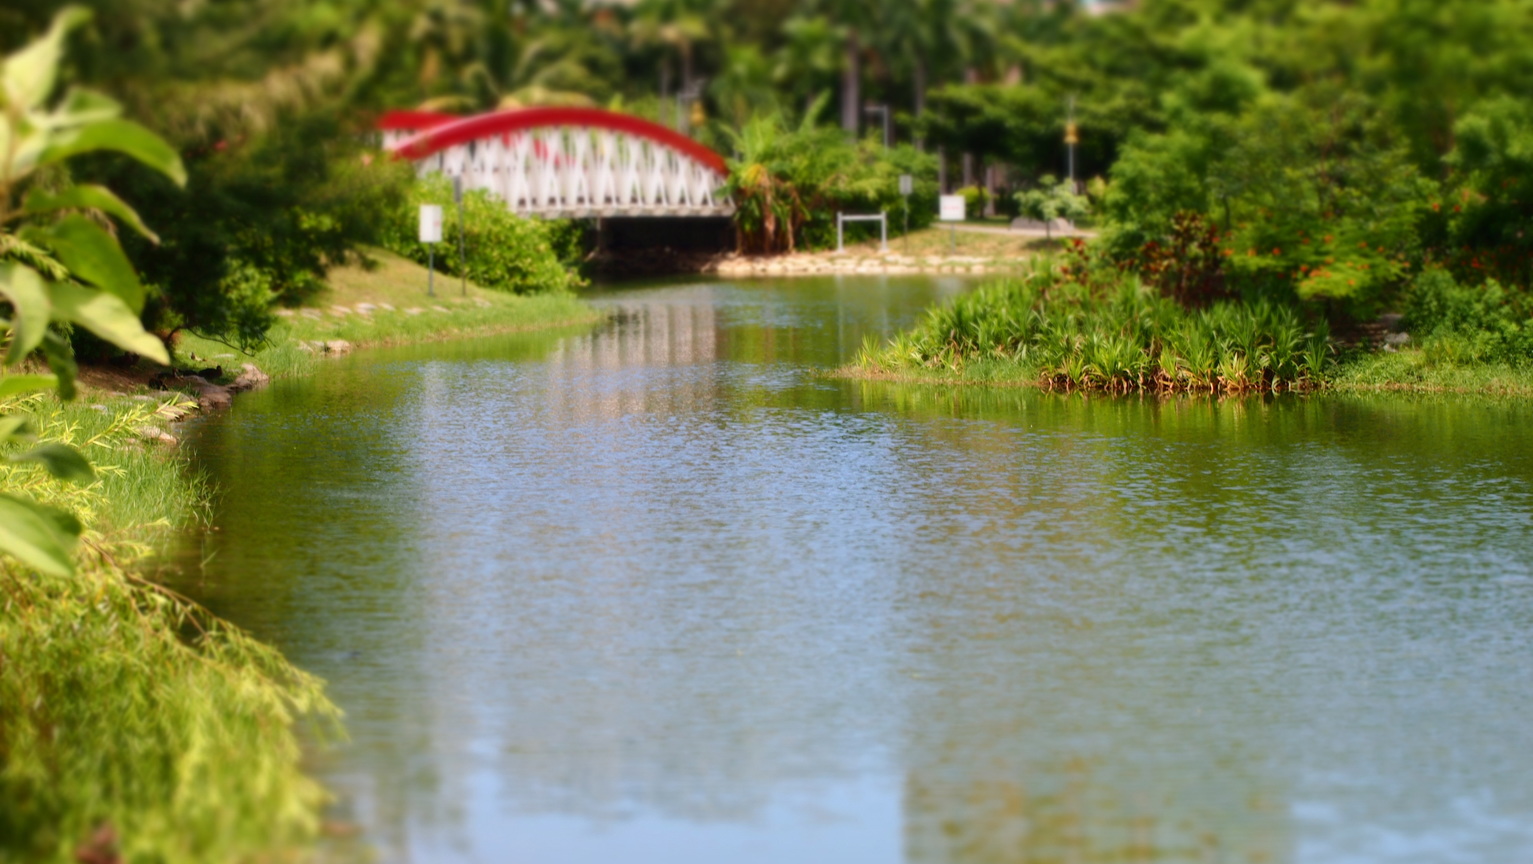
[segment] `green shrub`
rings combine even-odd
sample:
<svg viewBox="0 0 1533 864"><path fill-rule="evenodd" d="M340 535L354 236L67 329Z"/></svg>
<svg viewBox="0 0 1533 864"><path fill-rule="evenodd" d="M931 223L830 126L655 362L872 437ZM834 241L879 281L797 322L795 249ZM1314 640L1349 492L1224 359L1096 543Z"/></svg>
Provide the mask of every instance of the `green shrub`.
<svg viewBox="0 0 1533 864"><path fill-rule="evenodd" d="M1298 93L1248 93L1222 109L1179 114L1167 132L1135 136L1114 166L1104 202L1111 224L1107 243L1122 260L1140 256L1148 243L1170 244L1176 221L1190 216L1220 228L1225 273L1231 292L1247 298L1287 302L1294 298L1338 301L1342 308L1369 317L1391 301L1422 252L1418 231L1437 186L1410 163L1404 146L1394 140L1375 106L1356 94L1340 93L1318 87Z"/></svg>
<svg viewBox="0 0 1533 864"><path fill-rule="evenodd" d="M1014 197L1021 215L1044 223L1047 236L1052 237L1052 223L1058 219L1063 219L1073 223L1087 216L1090 212L1088 199L1076 193L1073 181L1056 179L1053 175L1043 175L1037 188L1018 193Z"/></svg>
<svg viewBox="0 0 1533 864"><path fill-rule="evenodd" d="M464 194L464 239L466 266L460 270L458 249L459 223L449 179L439 175L415 182L403 203L389 215L383 238L383 247L424 265L431 258L439 272L452 276L464 275L481 287L523 295L567 292L583 284L580 277L560 256L574 256L580 228L567 222L547 222L519 217L509 212L504 203L482 191L469 191ZM419 206L430 202L443 207L443 241L433 250L419 240Z"/></svg>
<svg viewBox="0 0 1533 864"><path fill-rule="evenodd" d="M983 219L986 205L989 199L989 194L985 189L975 186L967 186L959 189L954 193L964 198L965 212L965 218L971 220Z"/></svg>
<svg viewBox="0 0 1533 864"><path fill-rule="evenodd" d="M1405 325L1417 338L1431 360L1449 364L1461 364L1494 361L1522 364L1533 362L1533 302L1527 294L1510 291L1493 279L1477 286L1461 285L1445 270L1431 270L1415 279L1407 295Z"/></svg>
<svg viewBox="0 0 1533 864"><path fill-rule="evenodd" d="M382 224L377 215L397 208L413 178L408 166L388 160L367 159L368 153L331 118L313 117L277 127L253 140L199 149L188 155L188 194L159 178L128 172L105 158L86 161L82 177L107 181L138 203L146 220L160 232L159 244L125 233L124 246L146 282L154 287L143 315L148 327L165 335L183 329L248 347L259 343L271 321L249 305L251 278L260 279L281 305L298 306L322 288L329 268L351 261L358 247L378 244Z"/></svg>

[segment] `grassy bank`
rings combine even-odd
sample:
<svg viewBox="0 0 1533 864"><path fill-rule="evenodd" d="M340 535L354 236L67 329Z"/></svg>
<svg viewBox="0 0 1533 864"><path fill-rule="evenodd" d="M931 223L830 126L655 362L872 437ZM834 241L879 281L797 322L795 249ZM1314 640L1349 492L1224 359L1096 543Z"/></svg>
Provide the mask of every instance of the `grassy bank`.
<svg viewBox="0 0 1533 864"><path fill-rule="evenodd" d="M950 384L969 384L1115 392L1195 392L1232 393L1287 390L1380 391L1533 396L1533 366L1507 359L1506 352L1487 355L1484 339L1469 333L1437 331L1413 348L1336 352L1322 320L1304 321L1293 308L1270 304L1220 303L1204 309L1186 309L1126 276L1109 285L1082 285L1043 261L1015 279L1001 279L928 312L917 325L882 344L866 344L853 364L836 372L842 377Z"/></svg>
<svg viewBox="0 0 1533 864"><path fill-rule="evenodd" d="M1015 267L1024 259L1065 248L1066 240L1057 236L1051 239L1022 232L1011 233L1006 231L1008 222L989 226L977 226L988 230L980 231L966 230L963 224L953 230L944 225L914 230L907 236L891 236L888 242L890 252L917 256L960 256L976 258L999 267ZM875 224L872 238L846 242L846 248L851 254L872 255L880 251ZM891 213L891 228L895 228L898 216Z"/></svg>
<svg viewBox="0 0 1533 864"><path fill-rule="evenodd" d="M1289 308L1270 304L1248 305L1224 303L1189 311L1129 276L1104 286L1078 282L1046 262L1017 277L990 283L926 314L917 326L882 345L866 345L847 375L999 383L1028 383L1069 390L1242 392L1310 389L1321 383L1328 355L1324 326L1307 325Z"/></svg>
<svg viewBox="0 0 1533 864"><path fill-rule="evenodd" d="M210 490L177 450L152 438L185 409L178 396L61 403L50 395L5 403L4 411L29 415L41 441L73 444L95 465L95 479L86 485L65 485L30 467L0 461L0 484L72 513L86 525L74 578L45 577L0 558L0 862L286 860L316 835L323 791L302 772L294 725L306 718L331 725L337 716L318 681L293 668L278 653L149 582L145 573L179 531L208 518Z"/></svg>
<svg viewBox="0 0 1533 864"><path fill-rule="evenodd" d="M308 374L315 370L324 356L323 343L341 340L356 348L467 337L596 321L598 313L571 294L521 296L483 289L436 273L435 296L427 296L427 269L386 251L375 250L370 266L352 265L332 270L326 288L300 309L282 309L265 345L247 356L222 343L183 333L175 348L183 361L193 364L209 360L236 369L241 362L252 362L274 377Z"/></svg>
<svg viewBox="0 0 1533 864"><path fill-rule="evenodd" d="M272 861L302 859L319 830L324 791L301 771L296 724L308 722L336 732L339 712L324 696L322 683L292 666L277 652L153 583L152 571L178 533L210 518L212 491L172 443L169 423L194 407L179 393L125 394L87 386L83 399L63 404L50 394L0 404L0 412L29 416L40 440L77 446L96 468L94 481L67 486L30 466L0 461L3 488L72 513L87 526L73 579L47 578L0 558L0 862L149 861L155 862ZM517 297L437 278L437 297L425 296L426 269L381 251L374 266L339 268L312 305L283 314L265 346L249 356L216 342L188 335L177 347L181 360L200 365L220 364L231 374L247 361L274 375L306 374L323 362L323 344L343 340L356 347L424 341L593 321L597 313L571 295ZM108 382L111 390L133 390L133 375L94 370L81 378Z"/></svg>
<svg viewBox="0 0 1533 864"><path fill-rule="evenodd" d="M1447 393L1524 397L1533 396L1533 367L1501 361L1459 361L1443 359L1430 350L1405 349L1400 351L1362 353L1342 359L1328 375L1328 387L1341 392L1390 392Z"/></svg>

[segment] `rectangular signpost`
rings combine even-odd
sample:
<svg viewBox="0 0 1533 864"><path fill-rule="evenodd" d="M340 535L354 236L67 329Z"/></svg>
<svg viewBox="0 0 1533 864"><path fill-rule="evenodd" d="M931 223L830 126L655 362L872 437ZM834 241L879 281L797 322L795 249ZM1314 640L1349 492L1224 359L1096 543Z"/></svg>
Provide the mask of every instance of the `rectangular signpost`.
<svg viewBox="0 0 1533 864"><path fill-rule="evenodd" d="M428 245L428 296L434 296L434 245L442 241L442 206L433 204L421 204L419 218L419 241Z"/></svg>
<svg viewBox="0 0 1533 864"><path fill-rule="evenodd" d="M965 221L965 203L962 195L942 195L939 199L939 219L943 222L953 223ZM956 228L950 224L950 251L956 251Z"/></svg>

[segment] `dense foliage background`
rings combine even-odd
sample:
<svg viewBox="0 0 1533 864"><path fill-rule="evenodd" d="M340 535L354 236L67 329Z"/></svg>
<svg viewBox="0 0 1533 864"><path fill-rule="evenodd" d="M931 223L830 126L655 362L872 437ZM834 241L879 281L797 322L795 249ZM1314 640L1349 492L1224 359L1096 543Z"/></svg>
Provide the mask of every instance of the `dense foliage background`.
<svg viewBox="0 0 1533 864"><path fill-rule="evenodd" d="M592 104L635 113L691 132L732 157L741 249L763 252L826 244L835 209L890 209L899 224L898 173L919 176L912 223L923 225L937 190L966 189L976 215L1019 213L1017 196L1069 171L1065 132L1074 111L1076 183L1093 180L1093 205L1112 254L1167 283L1197 283L1219 295L1324 304L1330 313L1363 316L1406 302L1418 273L1441 268L1469 287L1494 279L1515 294L1528 282L1533 253L1526 227L1533 201L1533 113L1523 97L1533 86L1533 4L1526 0L1447 4L1425 0L1143 0L1121 3L961 0L906 0L877 4L833 0L640 0L634 3L500 0L237 0L213 5L94 0L98 21L75 52L79 76L124 98L130 112L180 147L192 176L186 196L113 175L166 237L163 247L130 250L159 295L145 314L162 333L184 326L248 341L264 328L263 302L300 298L334 262L381 238L377 214L407 200L409 180L361 170L371 119L385 107L421 107L463 112L538 104ZM57 0L17 0L0 11L0 42L18 42L46 22ZM886 111L898 150L879 146Z"/></svg>

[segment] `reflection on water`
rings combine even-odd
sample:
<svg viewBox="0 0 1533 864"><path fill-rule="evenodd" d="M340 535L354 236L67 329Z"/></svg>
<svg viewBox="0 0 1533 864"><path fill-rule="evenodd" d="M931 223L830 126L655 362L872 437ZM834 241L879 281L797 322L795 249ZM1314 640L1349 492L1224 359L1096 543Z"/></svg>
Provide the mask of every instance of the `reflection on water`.
<svg viewBox="0 0 1533 864"><path fill-rule="evenodd" d="M331 681L354 739L318 767L388 861L1507 861L1533 855L1533 736L1527 725L1533 615L1533 410L1520 403L1338 398L1227 401L1078 398L1015 390L945 390L820 378L871 334L888 333L961 285L915 278L657 286L600 295L612 318L600 328L367 354L249 397L206 427L198 446L226 493L215 532L191 541L187 587Z"/></svg>

